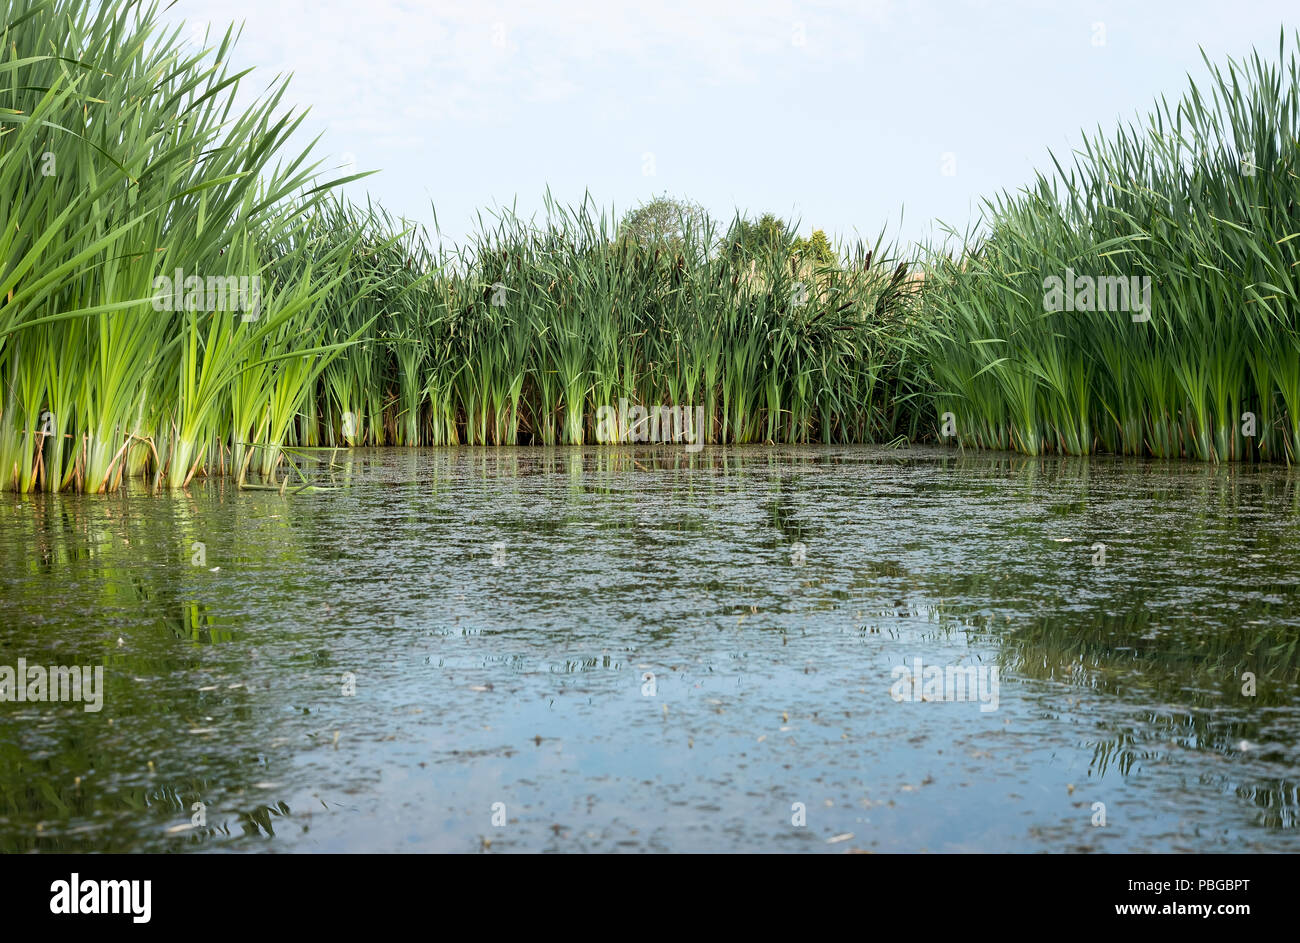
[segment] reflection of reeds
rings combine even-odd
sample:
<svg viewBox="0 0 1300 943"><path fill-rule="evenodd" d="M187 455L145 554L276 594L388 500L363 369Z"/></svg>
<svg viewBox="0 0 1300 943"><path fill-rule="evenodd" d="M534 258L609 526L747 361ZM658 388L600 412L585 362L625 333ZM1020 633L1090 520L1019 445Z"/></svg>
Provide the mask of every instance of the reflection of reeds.
<svg viewBox="0 0 1300 943"><path fill-rule="evenodd" d="M1042 618L1010 630L1001 656L1007 669L1029 677L1081 685L1119 694L1134 686L1152 689L1175 701L1191 701L1208 706L1228 704L1260 706L1289 703L1300 680L1300 638L1292 628L1272 624L1250 625L1252 608L1244 605L1238 614L1241 624L1199 630L1189 626L1155 632L1150 612L1140 608L1120 615L1094 614L1086 617L1068 613ZM1242 675L1248 671L1256 677L1257 693L1248 700L1242 697Z"/></svg>
<svg viewBox="0 0 1300 943"><path fill-rule="evenodd" d="M1110 735L1093 743L1093 755L1089 769L1092 776L1101 777L1112 770L1126 777L1144 763L1158 763L1166 758L1171 742L1193 749L1210 750L1225 756L1241 755L1239 744L1243 738L1253 737L1258 729L1257 723L1243 721L1227 722L1202 711L1147 714L1140 718L1140 723L1114 730ZM1232 794L1258 807L1257 824L1267 828L1295 828L1300 826L1300 786L1293 779L1259 776L1256 769L1236 775L1203 776L1202 781L1212 784L1225 794Z"/></svg>
<svg viewBox="0 0 1300 943"><path fill-rule="evenodd" d="M1300 827L1300 784L1293 780L1274 779L1248 784L1226 781L1222 785L1239 797L1253 804L1259 809L1258 822L1262 827L1292 829Z"/></svg>
<svg viewBox="0 0 1300 943"><path fill-rule="evenodd" d="M0 747L0 819L23 823L23 828L0 828L0 853L53 852L63 853L116 852L147 850L171 851L234 838L261 838L274 836L274 819L290 816L291 810L285 802L255 804L229 813L225 808L213 805L214 796L225 795L221 787L209 779L200 778L148 788L132 787L112 789L92 779L65 781L60 778L47 778L44 770L30 769L21 757L9 756ZM70 747L59 755L77 768L95 765L81 747ZM196 803L204 802L207 824L199 826L192 821ZM143 837L138 822L148 818L154 833L153 844ZM135 827L123 825L125 815L137 822ZM240 828L237 836L232 830L234 823ZM32 822L41 823L40 828L30 828ZM84 823L69 827L72 820Z"/></svg>
<svg viewBox="0 0 1300 943"><path fill-rule="evenodd" d="M1123 128L1109 139L1087 139L1072 169L1054 180L1042 175L1028 191L988 203L990 230L957 262L938 256L926 286L931 371L940 391L935 413L955 413L957 441L980 447L1078 455L1096 451L1225 461L1246 458L1293 461L1300 457L1300 290L1297 273L1300 196L1296 143L1300 130L1300 65L1294 51L1282 63L1270 63L1258 56L1211 71L1210 94L1194 88L1176 105L1162 101L1146 126ZM1135 322L1128 311L1046 311L1044 280L1068 271L1092 277L1150 276L1153 302L1149 322ZM1256 416L1253 436L1243 413Z"/></svg>
<svg viewBox="0 0 1300 943"><path fill-rule="evenodd" d="M148 609L155 614L156 624L167 631L174 638L206 645L229 642L234 639L233 621L214 612L207 604L195 601L171 599L167 600L151 599L149 593L138 579L132 579L137 596L142 603L152 603Z"/></svg>

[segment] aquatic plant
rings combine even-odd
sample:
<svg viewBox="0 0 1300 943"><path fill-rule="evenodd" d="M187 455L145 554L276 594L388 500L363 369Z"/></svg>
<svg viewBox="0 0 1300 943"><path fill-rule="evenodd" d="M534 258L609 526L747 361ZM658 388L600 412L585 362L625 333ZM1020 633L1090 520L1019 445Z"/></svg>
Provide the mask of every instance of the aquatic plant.
<svg viewBox="0 0 1300 943"><path fill-rule="evenodd" d="M1208 63L1211 82L1205 91L1195 84L1175 104L1162 100L1144 122L1086 138L1069 171L1054 159L1056 171L1020 193L996 197L984 206L988 227L968 239L956 257L935 254L925 284L928 374L935 384L935 428L949 440L976 447L1085 454L1095 451L1221 461L1245 458L1294 461L1300 454L1300 332L1297 320L1300 205L1297 57L1282 35L1276 63L1257 54L1221 68Z"/></svg>
<svg viewBox="0 0 1300 943"><path fill-rule="evenodd" d="M281 114L282 81L241 112L233 104L244 74L226 68L235 33L228 31L209 50L192 49L160 23L157 6L135 0L107 5L84 0L7 0L0 23L4 59L0 60L0 225L0 488L110 490L128 475L149 474L175 487L222 461L230 446L282 433L262 410L299 401L311 384L306 361L323 352L315 340L322 297L353 292L338 279L347 248L322 257L313 247L310 214L323 192L307 153L285 150L303 115Z"/></svg>
<svg viewBox="0 0 1300 943"><path fill-rule="evenodd" d="M428 233L372 205L361 207L331 197L307 151L290 147L303 116L282 113L283 81L239 112L234 100L245 74L226 71L235 34L228 32L209 50L194 49L161 27L157 6L140 1L6 0L0 68L0 185L9 196L0 208L0 489L109 491L131 476L178 488L207 473L276 480L287 449L316 446L577 443L595 441L597 409L624 400L639 405L708 403L711 441L843 441L894 433L899 417L884 404L897 359L887 338L901 331L904 296L883 254L861 250L847 266L792 263L788 253L751 254L740 266L718 256L716 233L695 231L673 250L616 238L611 220L588 202L571 209L548 202L544 225L504 213L484 225L468 245L436 248Z"/></svg>
<svg viewBox="0 0 1300 943"><path fill-rule="evenodd" d="M720 237L709 224L689 228L669 246L618 238L612 216L587 201L565 207L547 197L544 221L524 220L509 210L483 221L468 244L430 250L425 232L374 209L340 208L341 226L359 229L391 249L354 264L354 276L375 282L356 306L328 305L331 339L342 340L373 317L376 328L326 369L322 400L326 414L352 416L345 444L453 445L578 444L598 441L597 412L605 407L703 406L711 442L864 441L898 436L913 414L897 404L912 391L904 372L913 284L883 244L854 246L833 264L813 264L785 252L753 253L738 261L719 251ZM612 442L632 441L626 415L613 424Z"/></svg>

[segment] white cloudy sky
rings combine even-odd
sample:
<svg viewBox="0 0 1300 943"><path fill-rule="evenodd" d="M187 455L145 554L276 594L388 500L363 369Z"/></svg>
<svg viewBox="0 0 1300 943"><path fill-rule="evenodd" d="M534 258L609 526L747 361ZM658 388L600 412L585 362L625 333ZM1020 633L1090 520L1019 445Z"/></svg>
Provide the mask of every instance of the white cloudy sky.
<svg viewBox="0 0 1300 943"><path fill-rule="evenodd" d="M1024 184L1034 168L1048 166L1048 147L1067 154L1082 128L1108 127L1203 74L1198 45L1214 59L1277 47L1278 28L1300 26L1295 0L1092 2L1073 0L883 0L799 2L784 0L561 0L545 3L420 0L179 0L165 17L195 27L244 23L234 63L268 79L278 71L294 73L288 99L311 110L310 130L323 132L320 154L382 172L358 185L396 212L431 223L435 206L444 233L460 239L472 228L477 210L516 203L522 211L536 211L547 186L563 203L580 199L585 191L620 212L660 192L690 197L719 217L770 210L843 238L873 237L883 225L906 240L926 237L935 218L964 229L982 196Z"/></svg>

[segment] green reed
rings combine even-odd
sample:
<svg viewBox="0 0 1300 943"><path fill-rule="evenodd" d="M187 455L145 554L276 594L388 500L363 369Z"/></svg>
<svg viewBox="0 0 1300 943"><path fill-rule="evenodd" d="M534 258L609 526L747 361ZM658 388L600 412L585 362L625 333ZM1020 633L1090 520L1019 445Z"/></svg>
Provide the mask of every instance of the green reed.
<svg viewBox="0 0 1300 943"><path fill-rule="evenodd" d="M1300 143L1297 139L1300 95L1295 48L1282 36L1275 63L1259 55L1210 69L1206 90L1194 84L1175 104L1162 100L1143 123L1086 138L1069 171L1060 165L1022 192L986 203L987 232L966 241L959 258L935 255L926 283L927 374L935 385L934 414L953 413L954 441L975 447L1080 454L1097 451L1218 461L1253 459L1294 461L1300 454L1300 344L1296 266L1300 259ZM1050 310L1048 278L1069 272L1094 279L1150 278L1150 319L1130 309L1091 310Z"/></svg>
<svg viewBox="0 0 1300 943"><path fill-rule="evenodd" d="M111 490L127 476L148 476L174 487L225 463L226 455L252 438L288 434L262 410L299 401L311 390L311 372L293 359L319 357L317 318L326 286L337 296L353 289L336 280L346 251L324 258L310 243L311 214L322 193L306 153L291 153L286 146L303 117L281 114L285 84L278 83L241 113L233 103L244 75L225 68L235 35L229 31L207 50L191 49L160 23L157 5L136 0L103 4L85 0L7 0L0 9L0 193L0 399L0 488ZM204 291L158 311L159 281L179 271L205 285L211 279L261 278L260 312L213 310Z"/></svg>
<svg viewBox="0 0 1300 943"><path fill-rule="evenodd" d="M895 401L915 392L901 367L913 328L905 315L914 296L905 271L878 246L853 248L840 265L811 266L778 252L736 257L721 252L718 234L708 226L672 248L621 241L610 216L590 203L564 207L548 198L544 221L524 220L509 210L484 220L468 244L430 250L428 233L376 210L336 205L335 229L362 231L361 240L389 247L353 261L350 279L371 281L358 303L326 304L330 341L344 341L373 318L374 327L329 364L319 390L322 415L364 415L336 440L350 445L565 444L628 442L635 434L628 415L634 407L703 406L709 442L869 441L915 430L916 415ZM619 412L613 435L595 419L602 406Z"/></svg>
<svg viewBox="0 0 1300 943"><path fill-rule="evenodd" d="M355 206L332 196L306 151L291 147L303 116L284 113L282 81L241 111L234 103L247 74L227 71L234 35L229 31L205 51L188 47L147 0L5 0L0 17L0 185L8 197L0 210L0 489L110 491L132 478L175 489L207 474L278 481L289 449L315 446L624 443L636 438L635 410L703 406L706 442L889 441L919 430L915 283L888 245L840 247L836 263L815 265L774 246L730 247L714 226L690 227L685 242L647 246L621 237L613 217L591 203L563 207L548 197L541 222L504 212L484 220L464 245L453 245L374 206ZM202 283L226 277L260 279L257 311L214 309ZM617 422L602 431L596 417L603 406L617 411ZM179 271L185 277L169 291L158 286Z"/></svg>

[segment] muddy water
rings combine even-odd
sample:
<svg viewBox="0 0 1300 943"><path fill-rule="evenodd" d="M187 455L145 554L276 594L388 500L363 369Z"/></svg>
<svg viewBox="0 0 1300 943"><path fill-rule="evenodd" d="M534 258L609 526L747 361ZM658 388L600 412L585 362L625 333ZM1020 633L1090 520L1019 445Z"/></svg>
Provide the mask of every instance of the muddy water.
<svg viewBox="0 0 1300 943"><path fill-rule="evenodd" d="M363 851L1292 851L1300 849L1300 491L1286 469L1214 468L1104 458L1080 461L865 448L361 451L304 468L326 491L286 495L200 482L183 494L0 498L0 666L103 666L102 702L0 702L0 850Z"/></svg>

